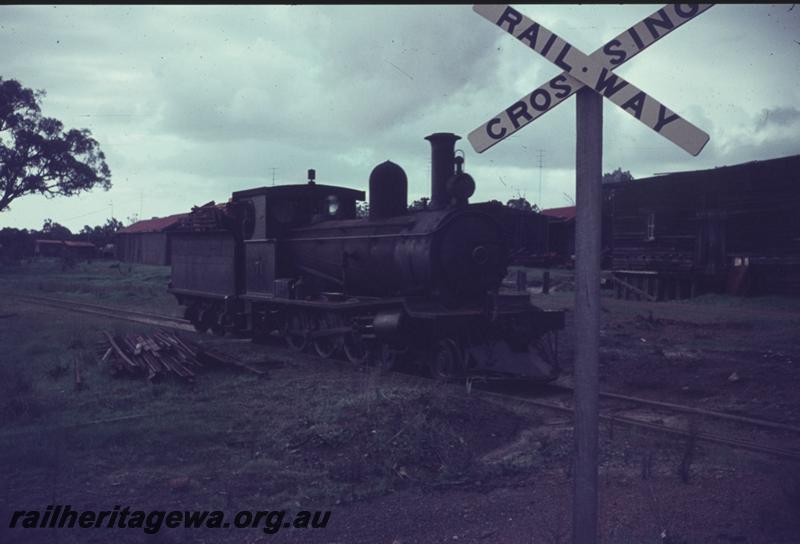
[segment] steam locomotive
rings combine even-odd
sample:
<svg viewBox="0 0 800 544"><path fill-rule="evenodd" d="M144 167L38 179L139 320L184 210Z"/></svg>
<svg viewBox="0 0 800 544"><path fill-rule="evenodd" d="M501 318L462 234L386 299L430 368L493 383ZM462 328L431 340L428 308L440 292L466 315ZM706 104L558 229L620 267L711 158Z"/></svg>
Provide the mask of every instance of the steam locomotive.
<svg viewBox="0 0 800 544"><path fill-rule="evenodd" d="M369 217L357 218L356 202L366 199L363 191L317 183L312 169L306 184L265 187L234 192L228 204L196 207L171 238L172 275L170 289L197 330L217 334L281 335L291 350L301 351L312 347L320 357L329 358L341 351L353 363L376 362L388 370L405 358L414 361L436 377L482 374L510 375L548 382L558 376L557 331L564 328L564 312L543 310L532 305L529 293L499 291L507 267L508 249L503 228L503 207L468 203L476 182L463 170L464 158L455 154L456 134L436 133L426 137L432 148L431 200L426 210L409 211L407 204L407 177L401 167L388 161L376 166L369 177Z"/></svg>

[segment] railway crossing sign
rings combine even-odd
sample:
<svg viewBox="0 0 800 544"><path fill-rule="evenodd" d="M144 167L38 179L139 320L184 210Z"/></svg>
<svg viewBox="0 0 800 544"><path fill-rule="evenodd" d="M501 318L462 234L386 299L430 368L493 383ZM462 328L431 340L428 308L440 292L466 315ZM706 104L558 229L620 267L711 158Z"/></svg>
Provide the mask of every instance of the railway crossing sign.
<svg viewBox="0 0 800 544"><path fill-rule="evenodd" d="M696 157L709 140L708 135L632 84L612 72L617 67L668 33L710 8L714 4L672 4L664 7L627 30L590 55L586 55L555 34L508 5L474 5L474 11L563 69L562 73L518 101L471 133L468 139L479 154L505 138L576 93L576 130L575 321L576 336L575 343L574 387L575 395L573 501L573 544L593 544L597 542L599 423L598 405L599 379L600 259L602 220L602 102L607 98L634 117Z"/></svg>
<svg viewBox="0 0 800 544"><path fill-rule="evenodd" d="M474 5L473 10L564 70L565 71L519 100L470 133L468 138L474 149L480 153L506 138L548 111L585 86L595 90L646 125L693 155L698 155L709 139L707 134L632 84L611 72L616 68L662 37L713 6L713 4L671 4L660 9L608 42L590 55L586 55L552 32L508 5Z"/></svg>

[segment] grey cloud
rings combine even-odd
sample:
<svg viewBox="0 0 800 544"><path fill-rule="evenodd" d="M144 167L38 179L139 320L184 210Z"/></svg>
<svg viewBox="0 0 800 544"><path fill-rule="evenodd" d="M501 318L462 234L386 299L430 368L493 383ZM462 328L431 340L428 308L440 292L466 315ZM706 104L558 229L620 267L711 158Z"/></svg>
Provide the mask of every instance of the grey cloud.
<svg viewBox="0 0 800 544"><path fill-rule="evenodd" d="M756 125L756 130L759 131L771 126L778 126L783 127L790 126L796 123L800 120L800 110L794 107L776 107L778 108L764 109Z"/></svg>
<svg viewBox="0 0 800 544"><path fill-rule="evenodd" d="M246 48L209 50L205 59L194 65L165 66L157 72L165 100L164 129L204 139L259 138L273 141L291 139L308 141L310 125L318 140L349 137L390 130L416 115L446 94L454 93L468 84L489 50L480 40L456 40L456 32L440 33L434 23L444 8L409 10L397 7L338 7L324 10L302 7L293 21L296 33L307 38L297 50L275 40L252 39Z"/></svg>
<svg viewBox="0 0 800 544"><path fill-rule="evenodd" d="M277 183L303 182L306 168L316 168L321 179L363 189L374 164L390 159L406 168L413 198L428 194L429 145L422 137L437 130L460 133L469 169L476 177L478 198L510 199L517 190L538 198L538 149L544 149L543 204L564 205L563 193L574 191L575 100L571 99L484 154L475 154L466 139L469 132L558 72L550 63L463 6L172 6L1 6L0 19L0 74L49 92L42 110L72 126L89 128L107 153L115 187L108 193L94 192L72 199L22 201L0 217L0 226L17 223L40 227L42 215L71 217L106 206L112 198L119 217L133 212L143 191L146 216L174 212L206 200L227 198L230 191L271 182L271 168L277 168ZM694 159L609 103L604 121L604 171L621 167L642 178L654 172L703 168L797 152L796 45L799 9L787 14L785 7L719 5L622 68L623 75L711 134L711 143ZM588 53L659 6L527 6L518 8Z"/></svg>

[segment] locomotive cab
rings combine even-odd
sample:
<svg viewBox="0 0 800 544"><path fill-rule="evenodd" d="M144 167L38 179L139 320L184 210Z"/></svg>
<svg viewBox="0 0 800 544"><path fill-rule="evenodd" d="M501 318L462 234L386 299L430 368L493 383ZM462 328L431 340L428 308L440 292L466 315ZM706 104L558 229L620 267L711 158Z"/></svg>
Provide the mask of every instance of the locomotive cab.
<svg viewBox="0 0 800 544"><path fill-rule="evenodd" d="M245 294L259 297L271 297L276 295L275 289L281 289L281 284L275 284L281 278L291 278L295 271L280 249L284 239L291 231L322 221L352 219L356 218L356 201L364 199L364 192L343 187L318 184L311 179L307 184L289 185L257 188L233 193L232 201L244 203L253 210L253 228L244 239L244 260Z"/></svg>
<svg viewBox="0 0 800 544"><path fill-rule="evenodd" d="M365 198L364 192L337 186L322 185L311 182L305 184L288 185L256 188L233 193L232 200L236 202L245 202L252 207L254 216L254 229L246 239L259 240L270 238L276 239L282 237L291 229L308 225L321 220L340 219L354 219L356 215L356 202Z"/></svg>

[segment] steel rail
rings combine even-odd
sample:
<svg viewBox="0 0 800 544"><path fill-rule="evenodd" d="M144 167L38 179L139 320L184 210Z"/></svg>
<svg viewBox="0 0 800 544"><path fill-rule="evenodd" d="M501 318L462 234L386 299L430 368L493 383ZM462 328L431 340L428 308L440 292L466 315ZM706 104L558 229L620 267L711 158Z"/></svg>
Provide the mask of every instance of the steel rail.
<svg viewBox="0 0 800 544"><path fill-rule="evenodd" d="M183 322L190 325L190 321L180 318L147 312L118 307L106 306L67 299L34 295L28 293L2 292L2 296L10 296L20 298L26 298L34 300L40 300L46 302L61 303L81 306L96 310L101 310L115 312L123 312L144 317L163 318Z"/></svg>
<svg viewBox="0 0 800 544"><path fill-rule="evenodd" d="M3 293L3 295L13 297L25 302L62 309L69 311L105 317L146 324L164 326L189 331L195 331L188 320L179 318L124 309L91 304L68 300L15 293Z"/></svg>
<svg viewBox="0 0 800 544"><path fill-rule="evenodd" d="M681 436L751 451L759 453L766 453L793 460L800 461L800 451L791 450L766 446L751 442L735 439L695 430L686 430L624 417L606 415L601 413L598 418L611 424L619 424L647 429L669 434ZM574 408L529 398L478 390L479 395L501 399L507 401L518 401L568 413L574 413Z"/></svg>
<svg viewBox="0 0 800 544"><path fill-rule="evenodd" d="M763 427L800 433L800 427L790 425L778 422L710 410L660 401L601 391L598 396L605 398L616 399L635 403L645 405L663 408L675 411L700 415L754 425ZM572 387L564 385L551 385L552 388L562 389L567 391L574 392Z"/></svg>
<svg viewBox="0 0 800 544"><path fill-rule="evenodd" d="M760 453L769 454L796 461L800 461L800 450L793 450L773 447L738 439L726 437L697 430L687 430L625 417L609 415L600 412L599 419L612 425L619 424L631 427L636 427L671 435L683 437L750 451ZM520 402L575 415L572 407L517 395L504 393L500 393L478 389L473 386L466 394L509 402ZM403 374L404 379L416 384L436 382L430 378L416 377ZM563 386L550 386L556 388L569 389ZM398 372L392 373L399 376Z"/></svg>
<svg viewBox="0 0 800 544"><path fill-rule="evenodd" d="M148 324L160 324L181 329L194 330L185 319L73 301L15 293L3 293L21 300L82 313ZM800 451L772 447L695 430L686 430L624 417L599 414L599 420L613 424L620 424L713 443L760 453L766 453L793 460L800 460ZM669 409L686 413L691 413L776 429L800 432L800 428L776 422L718 412L613 393L601 392L599 396ZM574 408L531 398L474 389L471 394L511 401L522 402L567 413L574 414ZM551 387L568 391L573 391L569 386L558 385Z"/></svg>

